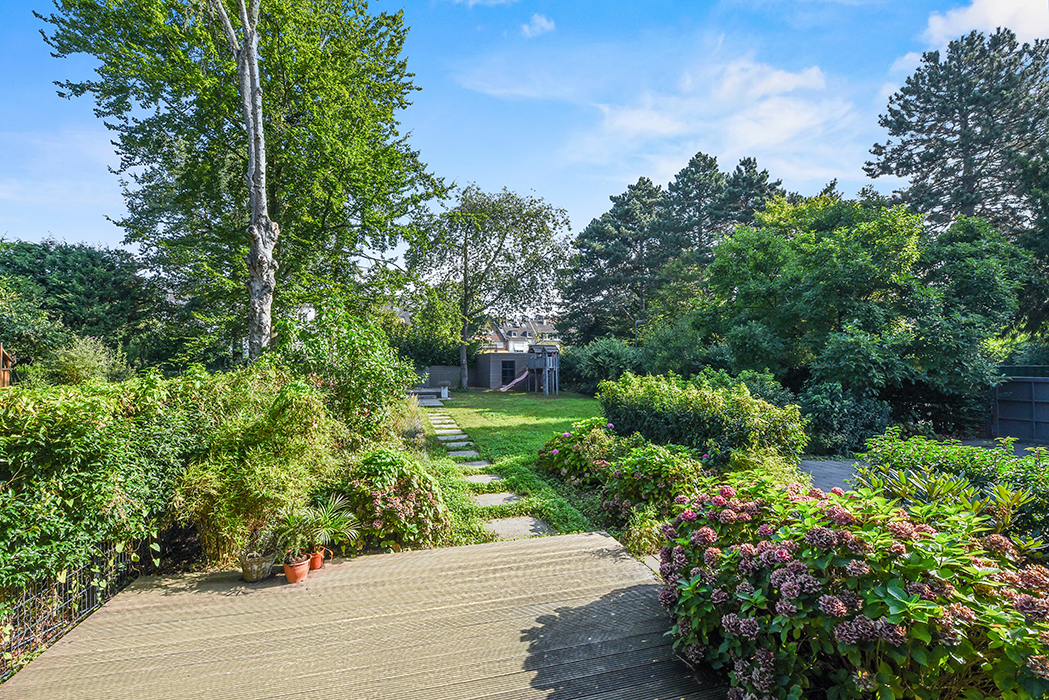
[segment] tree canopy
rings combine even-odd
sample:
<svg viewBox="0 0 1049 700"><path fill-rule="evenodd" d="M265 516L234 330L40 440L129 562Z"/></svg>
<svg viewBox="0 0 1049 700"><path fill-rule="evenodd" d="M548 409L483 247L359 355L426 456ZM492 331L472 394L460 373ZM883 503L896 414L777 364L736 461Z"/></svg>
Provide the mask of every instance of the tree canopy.
<svg viewBox="0 0 1049 700"><path fill-rule="evenodd" d="M61 0L57 13L42 18L54 28L46 38L58 57L86 53L98 58L97 79L61 82L61 95L94 97L97 113L113 131L129 215L120 221L128 242L140 245L145 263L164 277L171 291L183 302L199 298L204 321L232 343L246 335L248 270L243 261L250 245L244 232L250 222L247 137L238 92L237 63L210 0L122 0L105 4L90 0ZM362 275L356 261L392 246L405 232L409 214L441 188L398 131L397 115L415 88L401 54L407 30L401 13L369 14L367 2L335 0L262 0L258 25L259 80L266 133L266 194L272 218L281 222L281 236L274 255L278 259L276 307L288 311L330 293L333 287L352 290ZM235 16L236 2L223 0Z"/></svg>
<svg viewBox="0 0 1049 700"><path fill-rule="evenodd" d="M409 249L407 255L409 269L431 283L441 284L445 290L454 289L461 324L460 347L461 383L467 385L467 348L474 335L490 315L510 316L525 311L543 310L551 306L556 296L556 272L563 264L566 254L564 237L569 224L566 212L535 196L518 194L505 189L497 193L486 193L474 184L458 190L456 204L442 212L429 213L419 224L429 234L428 240Z"/></svg>
<svg viewBox="0 0 1049 700"><path fill-rule="evenodd" d="M1031 224L1031 212L1021 187L1018 158L1042 151L1049 131L1049 40L1020 45L1012 31L1000 28L989 37L975 31L950 43L942 56L938 50L924 53L919 67L890 99L887 112L878 119L891 137L883 144L875 144L870 153L876 157L864 167L870 177L893 175L909 179L909 186L899 192L904 202L927 217L928 222L943 231L959 216L979 216L1010 235Z"/></svg>

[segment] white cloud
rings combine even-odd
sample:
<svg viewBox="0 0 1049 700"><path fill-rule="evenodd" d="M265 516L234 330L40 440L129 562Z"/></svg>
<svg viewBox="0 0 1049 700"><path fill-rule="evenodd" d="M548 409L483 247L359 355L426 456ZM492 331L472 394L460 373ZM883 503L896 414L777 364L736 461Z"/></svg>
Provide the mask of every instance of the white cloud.
<svg viewBox="0 0 1049 700"><path fill-rule="evenodd" d="M556 28L555 22L544 15L536 13L532 15L530 21L526 24L521 25L521 33L527 38L533 38L546 33L554 31Z"/></svg>
<svg viewBox="0 0 1049 700"><path fill-rule="evenodd" d="M1049 5L1043 0L972 0L967 6L930 14L924 36L929 45L935 48L944 48L951 41L974 30L992 32L999 27L1010 28L1021 41L1029 42L1039 38L1049 38Z"/></svg>
<svg viewBox="0 0 1049 700"><path fill-rule="evenodd" d="M890 73L908 75L912 73L921 64L922 54L919 52L910 52L896 59L890 68Z"/></svg>

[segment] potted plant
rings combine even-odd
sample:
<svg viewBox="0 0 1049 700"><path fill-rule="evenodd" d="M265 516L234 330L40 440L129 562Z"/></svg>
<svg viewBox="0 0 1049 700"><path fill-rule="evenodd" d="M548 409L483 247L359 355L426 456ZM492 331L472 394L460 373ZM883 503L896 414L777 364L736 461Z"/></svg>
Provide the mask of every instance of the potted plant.
<svg viewBox="0 0 1049 700"><path fill-rule="evenodd" d="M297 583L306 578L309 570L310 558L307 552L307 547L311 529L311 519L306 508L286 507L280 511L274 524L274 531L278 545L278 551L284 552L283 564L286 577L289 583Z"/></svg>
<svg viewBox="0 0 1049 700"><path fill-rule="evenodd" d="M265 523L259 526L254 527L250 533L244 550L240 558L241 567L244 580L248 582L256 582L267 578L272 572L272 568L277 552L274 534L272 529Z"/></svg>
<svg viewBox="0 0 1049 700"><path fill-rule="evenodd" d="M320 502L309 509L310 528L309 537L309 551L311 558L310 569L318 569L324 566L325 546L335 542L354 542L359 536L359 524L355 516L349 512L350 501L343 494L331 494L327 500Z"/></svg>

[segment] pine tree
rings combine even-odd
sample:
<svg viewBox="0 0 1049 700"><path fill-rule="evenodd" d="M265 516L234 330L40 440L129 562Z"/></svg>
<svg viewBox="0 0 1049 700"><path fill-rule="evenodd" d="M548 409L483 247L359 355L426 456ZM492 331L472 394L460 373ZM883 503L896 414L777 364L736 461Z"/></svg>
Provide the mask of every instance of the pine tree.
<svg viewBox="0 0 1049 700"><path fill-rule="evenodd" d="M659 228L655 225L665 204L665 193L647 177L642 177L622 194L611 197L612 208L588 225L573 241L575 252L562 278L561 293L566 305L558 326L572 343L581 344L608 334L624 337L633 337L635 323L644 320L651 290L659 271L679 250L659 237Z"/></svg>
<svg viewBox="0 0 1049 700"><path fill-rule="evenodd" d="M717 229L724 219L722 199L726 189L726 175L718 170L717 158L698 152L675 177L668 187L665 205L657 224L662 238L688 253L697 262L707 262L716 236Z"/></svg>
<svg viewBox="0 0 1049 700"><path fill-rule="evenodd" d="M756 159L751 157L742 158L732 174L727 177L724 192L718 207L712 209L714 220L724 226L753 224L755 212L762 210L766 202L776 196L785 196L781 180L770 181L768 170L758 170Z"/></svg>
<svg viewBox="0 0 1049 700"><path fill-rule="evenodd" d="M1048 134L1049 42L1041 40L1020 46L1011 30L999 29L988 38L976 31L950 43L943 57L938 51L926 52L918 69L890 99L887 112L878 120L891 136L884 144L875 144L871 151L876 159L864 165L868 176L893 175L910 179L910 186L898 193L914 211L927 215L927 221L942 231L958 216L980 216L1011 235L1031 224L1031 210L1019 187L1017 156L1035 152Z"/></svg>

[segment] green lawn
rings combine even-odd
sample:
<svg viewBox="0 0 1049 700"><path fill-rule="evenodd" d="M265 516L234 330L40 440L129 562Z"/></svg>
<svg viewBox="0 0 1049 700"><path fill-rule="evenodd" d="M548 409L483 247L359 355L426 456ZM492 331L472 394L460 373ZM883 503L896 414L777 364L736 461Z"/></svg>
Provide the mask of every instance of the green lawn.
<svg viewBox="0 0 1049 700"><path fill-rule="evenodd" d="M596 505L596 494L584 496L557 480L537 473L534 467L537 452L553 434L569 430L572 423L602 413L598 402L592 398L568 393L552 396L521 392L471 391L454 393L443 409L424 409L423 413L444 412L451 416L475 443L482 458L493 463L489 467L460 469L448 458L443 456L444 451L428 426L428 445L433 467L440 481L453 518L453 534L450 544L468 544L491 540L482 524L490 518L529 515L541 519L560 533L608 529ZM509 491L524 496L519 502L499 506L479 507L471 500L474 493ZM459 474L494 473L503 477L503 481L487 485L471 484L462 480Z"/></svg>

